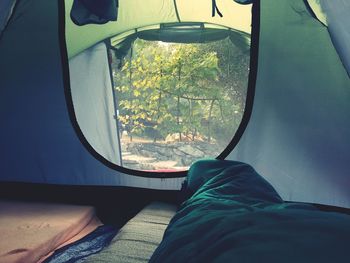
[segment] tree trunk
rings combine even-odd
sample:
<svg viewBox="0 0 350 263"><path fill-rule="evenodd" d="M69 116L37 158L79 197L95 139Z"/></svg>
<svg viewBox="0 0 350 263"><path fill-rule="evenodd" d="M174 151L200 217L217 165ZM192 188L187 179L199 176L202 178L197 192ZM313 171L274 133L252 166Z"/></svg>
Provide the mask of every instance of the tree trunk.
<svg viewBox="0 0 350 263"><path fill-rule="evenodd" d="M157 117L156 121L158 125L158 121L160 117L160 110L162 97L162 93L160 90L158 99L157 112ZM154 132L154 136L153 141L155 144L157 137L156 139L157 134L158 133Z"/></svg>
<svg viewBox="0 0 350 263"><path fill-rule="evenodd" d="M209 111L208 122L208 141L210 144L211 140L211 122L212 112L215 100L212 100L211 103Z"/></svg>
<svg viewBox="0 0 350 263"><path fill-rule="evenodd" d="M179 141L182 141L182 137L181 132L182 134L180 127L180 96L177 96L177 123L179 131Z"/></svg>
<svg viewBox="0 0 350 263"><path fill-rule="evenodd" d="M177 98L177 122L179 130L179 140L181 143L182 139L182 130L180 128L180 95L178 95ZM181 61L178 68L178 82L180 85L181 77L181 67L182 69ZM178 89L178 94L180 94L179 90Z"/></svg>
<svg viewBox="0 0 350 263"><path fill-rule="evenodd" d="M194 138L193 123L192 124L193 117L192 119L193 115L192 102L192 100L188 99L189 105L189 120L190 126L189 124L191 131L192 135L192 139L190 140L194 141L194 140L195 136Z"/></svg>
<svg viewBox="0 0 350 263"><path fill-rule="evenodd" d="M132 59L133 53L133 49L132 45L130 50L129 65L129 90L131 91L133 90L132 77L133 74L132 69ZM133 128L133 121L131 120L129 120L130 127L129 131L130 130L129 134L130 142L132 142L133 138L131 131ZM131 110L133 107L133 99L131 99Z"/></svg>

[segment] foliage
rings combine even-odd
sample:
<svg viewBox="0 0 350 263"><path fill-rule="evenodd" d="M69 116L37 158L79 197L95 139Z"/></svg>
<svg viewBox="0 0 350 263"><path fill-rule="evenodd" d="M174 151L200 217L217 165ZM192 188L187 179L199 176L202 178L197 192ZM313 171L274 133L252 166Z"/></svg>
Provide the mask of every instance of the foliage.
<svg viewBox="0 0 350 263"><path fill-rule="evenodd" d="M247 82L248 64L248 56L242 52L227 39L226 40L207 44L174 44L159 42L149 42L136 40L121 70L114 69L114 78L119 106L119 120L122 126L129 134L149 137L155 139L165 139L168 134L179 133L180 138L187 135L193 140L201 136L209 141L213 139L226 145L231 138L240 121L244 105Z"/></svg>

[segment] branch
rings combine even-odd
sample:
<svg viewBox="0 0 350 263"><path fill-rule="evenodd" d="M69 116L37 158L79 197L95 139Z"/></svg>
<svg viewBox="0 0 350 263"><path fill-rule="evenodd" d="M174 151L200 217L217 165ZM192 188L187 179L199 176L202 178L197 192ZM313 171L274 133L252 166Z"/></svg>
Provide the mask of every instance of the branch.
<svg viewBox="0 0 350 263"><path fill-rule="evenodd" d="M173 95L177 97L179 97L183 99L198 101L210 101L217 100L217 98L201 98L189 97L181 95L179 95L175 93L169 91L163 90L159 88L155 88L156 90L167 93L168 94Z"/></svg>

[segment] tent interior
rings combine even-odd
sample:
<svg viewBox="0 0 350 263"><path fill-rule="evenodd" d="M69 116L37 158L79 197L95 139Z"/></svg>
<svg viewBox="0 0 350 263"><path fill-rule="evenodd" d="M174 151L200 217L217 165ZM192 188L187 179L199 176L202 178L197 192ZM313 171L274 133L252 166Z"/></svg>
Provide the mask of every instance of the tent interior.
<svg viewBox="0 0 350 263"><path fill-rule="evenodd" d="M347 168L350 158L350 18L350 3L340 0L329 1L323 0L200 0L66 0L62 1L32 0L3 0L0 4L0 157L0 236L0 262L179 262L228 262L233 259L244 262L344 262L350 235L350 175Z"/></svg>

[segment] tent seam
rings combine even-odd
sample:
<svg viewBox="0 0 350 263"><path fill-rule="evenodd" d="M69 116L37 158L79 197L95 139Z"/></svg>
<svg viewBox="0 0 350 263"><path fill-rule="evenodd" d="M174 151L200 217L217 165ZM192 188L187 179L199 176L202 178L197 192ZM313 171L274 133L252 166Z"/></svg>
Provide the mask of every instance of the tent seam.
<svg viewBox="0 0 350 263"><path fill-rule="evenodd" d="M250 57L250 67L248 86L246 99L245 108L241 122L236 132L228 146L226 148L216 159L223 160L232 152L239 142L245 131L247 127L250 120L252 114L255 94L257 76L258 72L259 43L260 27L260 0L258 0L253 3L252 12L252 29L251 34Z"/></svg>
<svg viewBox="0 0 350 263"><path fill-rule="evenodd" d="M178 20L178 22L182 22L181 21L178 10L176 0L173 0L175 10L176 16Z"/></svg>

